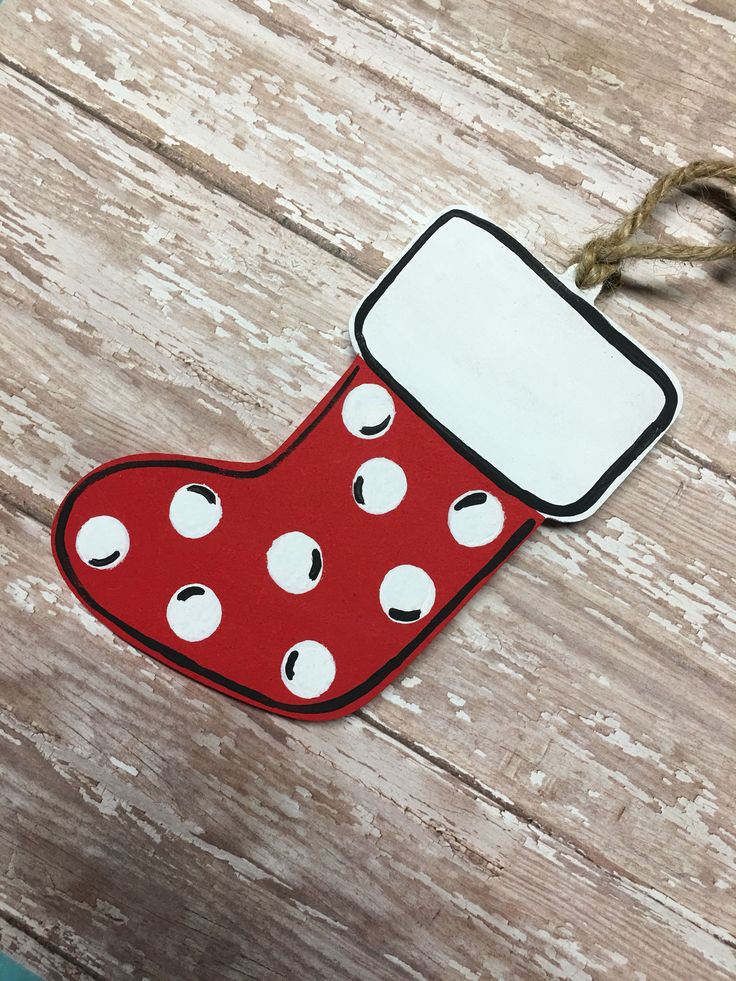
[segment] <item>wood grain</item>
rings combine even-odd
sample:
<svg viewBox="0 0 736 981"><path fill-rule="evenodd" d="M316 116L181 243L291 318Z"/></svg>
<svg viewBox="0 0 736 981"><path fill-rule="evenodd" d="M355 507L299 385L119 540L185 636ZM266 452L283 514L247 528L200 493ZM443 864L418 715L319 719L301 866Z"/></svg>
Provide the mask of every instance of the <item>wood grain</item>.
<svg viewBox="0 0 736 981"><path fill-rule="evenodd" d="M12 9L1 50L8 61L64 93L169 158L340 255L373 278L431 216L451 203L465 202L488 213L559 270L579 245L630 207L652 182L651 175L550 117L330 0L213 1L203 18L199 4L144 0L133 7L106 0L93 4L22 0ZM732 410L723 397L735 357L734 333L722 328L723 287L732 269L639 265L633 271L638 290L606 300L605 311L672 366L687 388L687 409L673 433L685 452L725 473L733 473ZM682 196L663 212L649 232L707 242L726 233L723 215Z"/></svg>
<svg viewBox="0 0 736 981"><path fill-rule="evenodd" d="M576 529L550 528L483 592L421 659L409 677L368 710L366 721L401 754L398 738L413 754L432 759L481 800L526 823L543 826L552 841L600 869L687 932L694 921L730 970L734 857L729 828L735 749L731 729L733 612L723 598L733 583L733 564L723 553L718 529L732 521L733 495L725 479L667 449L655 453L597 517ZM3 493L46 525L70 481L102 459L147 447L254 459L275 446L341 371L349 356L342 323L367 282L363 275L301 237L201 184L10 72L4 78L4 107L13 138L0 161L5 322ZM138 662L150 673L152 665L96 627L81 646L90 675L101 669L100 693L128 684ZM22 572L35 546L28 546L16 576L7 575L13 622L26 611L29 588L43 588ZM126 726L129 711L151 720L133 692L130 706L100 709ZM8 704L18 725L36 719L39 704ZM192 697L217 711L223 700L195 688ZM43 628L28 649L51 656ZM76 724L87 725L84 706L78 706ZM69 596L59 600L85 619ZM345 737L325 736L339 750ZM57 659L69 671L66 646ZM44 584L56 581L45 565Z"/></svg>
<svg viewBox="0 0 736 981"><path fill-rule="evenodd" d="M490 85L478 65L422 50L422 4L362 5L362 16L328 2L177 4L72 3L60 8L44 2L3 6L0 56L20 70L4 72L0 175L1 416L2 587L10 640L0 657L2 724L13 754L0 795L1 912L94 976L199 977L214 964L219 977L453 977L716 977L735 974L734 697L733 525L732 338L727 331L729 270L634 270L639 284L604 300L605 309L677 369L686 390L686 409L674 432L594 519L574 528L546 528L423 655L411 672L356 719L325 727L296 727L244 709L153 664L97 627L59 586L44 540L55 504L80 473L106 458L148 448L254 460L275 447L330 385L349 359L345 322L358 296L434 210L458 198L485 209L557 267L580 237L613 218L648 184L648 159L603 142L586 117L537 111L523 86ZM704 241L723 230L723 217L686 199L664 213L655 234L686 234ZM440 39L459 31L460 8L442 4ZM557 40L566 67L574 61L574 40ZM535 58L519 39L519 77ZM642 36L635 3L621 15ZM524 39L525 13L506 4ZM626 86L637 78L623 60Z"/></svg>
<svg viewBox="0 0 736 981"><path fill-rule="evenodd" d="M598 867L571 848L493 803L357 717L327 725L298 726L223 698L131 651L85 613L59 584L47 547L47 529L28 517L3 510L3 578L12 595L10 624L0 656L3 701L0 716L4 777L0 793L0 868L9 870L0 883L0 901L100 979L124 977L174 979L309 978L628 977L634 971L652 977L726 978L736 967L735 951L696 922L689 922L625 877Z"/></svg>
<svg viewBox="0 0 736 981"><path fill-rule="evenodd" d="M449 0L338 0L340 5L360 12L494 86L499 86L610 149L620 157L656 173L704 156L733 157L736 152L736 95L733 90L731 66L736 52L736 20L732 3L715 0L647 0L617 4L615 17L603 8L570 3L547 4L538 0L522 3L499 0L472 0L460 3Z"/></svg>
<svg viewBox="0 0 736 981"><path fill-rule="evenodd" d="M0 910L0 950L28 969L34 971L45 981L92 981L92 977L67 959L56 954L47 946L48 940L42 943L31 935L24 929L20 929L12 923L4 919Z"/></svg>

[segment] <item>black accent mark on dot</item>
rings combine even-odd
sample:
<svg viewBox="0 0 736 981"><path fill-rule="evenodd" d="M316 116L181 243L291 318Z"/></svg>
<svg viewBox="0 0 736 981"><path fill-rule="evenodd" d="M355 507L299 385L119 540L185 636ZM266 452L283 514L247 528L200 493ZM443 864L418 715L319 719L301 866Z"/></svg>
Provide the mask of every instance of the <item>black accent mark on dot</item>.
<svg viewBox="0 0 736 981"><path fill-rule="evenodd" d="M129 470L183 468L239 479L252 479L277 467L312 434L337 406L347 390L363 369L357 363L345 376L311 422L275 457L253 469L228 469L207 461L188 458L135 458L114 462L89 474L70 491L59 509L54 537L54 552L63 575L74 592L86 606L120 629L122 635L139 649L155 657L160 657L193 674L196 678L211 682L237 697L296 716L314 717L341 709L374 690L391 674L401 667L468 598L519 546L537 527L537 519L529 518L516 528L484 566L459 588L458 592L415 633L403 648L385 662L367 679L340 695L325 699L310 700L303 703L281 702L196 661L190 656L145 634L99 603L83 585L68 552L66 540L70 516L81 494L98 482L115 473Z"/></svg>
<svg viewBox="0 0 736 981"><path fill-rule="evenodd" d="M455 504L453 508L455 511L459 511L465 508L475 506L482 504L487 500L488 496L485 492L475 492L467 495L457 502Z"/></svg>
<svg viewBox="0 0 736 981"><path fill-rule="evenodd" d="M206 499L210 504L214 506L217 500L216 496L212 490L202 485L193 484L188 486L186 490L200 495Z"/></svg>
<svg viewBox="0 0 736 981"><path fill-rule="evenodd" d="M322 569L322 559L320 551L317 547L312 550L312 564L307 577L312 581L316 581Z"/></svg>
<svg viewBox="0 0 736 981"><path fill-rule="evenodd" d="M116 549L113 553L101 559L90 559L88 564L94 567L99 568L107 566L116 561L120 556L120 552Z"/></svg>
<svg viewBox="0 0 736 981"><path fill-rule="evenodd" d="M389 414L383 421L376 425L372 426L364 426L360 428L360 432L362 435L371 436L379 434L387 428L391 421L391 415Z"/></svg>
<svg viewBox="0 0 736 981"><path fill-rule="evenodd" d="M284 674L289 681L293 681L295 670L295 665L300 653L295 649L289 653L284 669Z"/></svg>
<svg viewBox="0 0 736 981"><path fill-rule="evenodd" d="M181 601L185 601L196 595L204 595L205 591L203 587L194 585L193 586L189 586L181 590L177 595L177 600Z"/></svg>
<svg viewBox="0 0 736 981"><path fill-rule="evenodd" d="M421 610L417 609L415 610L407 611L391 607L388 612L390 619L398 622L409 623L418 620L421 616Z"/></svg>
<svg viewBox="0 0 736 981"><path fill-rule="evenodd" d="M71 491L61 506L54 538L54 549L63 574L75 593L89 609L100 614L121 630L123 635L139 648L155 657L159 655L201 679L210 681L236 696L295 715L316 716L344 708L373 690L408 659L517 548L538 524L534 518L527 519L510 535L499 549L418 632L414 634L405 646L375 671L370 677L342 695L322 700L313 700L297 705L292 702L281 702L199 663L189 656L144 634L101 605L82 584L68 553L66 539L70 514L81 493L110 474L131 469L185 467L219 475L248 479L273 469L310 434L337 404L361 368L357 366L351 370L322 411L277 458L253 470L228 470L204 461L178 458L141 460L136 458L112 464L89 475Z"/></svg>
<svg viewBox="0 0 736 981"><path fill-rule="evenodd" d="M365 505L365 502L363 492L364 480L363 476L357 476L353 485L353 497L357 504L361 505Z"/></svg>

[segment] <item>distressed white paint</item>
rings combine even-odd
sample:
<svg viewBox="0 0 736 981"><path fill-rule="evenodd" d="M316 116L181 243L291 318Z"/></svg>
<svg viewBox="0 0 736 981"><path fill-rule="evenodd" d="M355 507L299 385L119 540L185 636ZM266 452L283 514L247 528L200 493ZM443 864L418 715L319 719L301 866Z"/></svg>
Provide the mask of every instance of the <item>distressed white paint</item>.
<svg viewBox="0 0 736 981"><path fill-rule="evenodd" d="M47 757L55 779L87 784L76 816L94 815L98 838L128 844L133 858L155 844L176 867L204 860L203 881L237 895L238 871L189 840L155 799L170 790L181 813L212 793L167 734L176 728L182 746L198 753L196 734L173 720L196 718L220 753L201 747L227 809L216 812L221 831L242 842L245 805L256 798L267 821L291 822L277 803L292 794L297 756L310 753L297 777L317 802L326 800L320 774L345 780L340 842L358 797L356 833L365 838L365 814L372 814L394 877L406 876L406 893L448 910L451 937L437 916L431 942L451 948L441 956L476 971L454 934L469 912L502 962L520 951L561 973L576 963L568 944L578 944L590 967L625 957L632 931L643 949L671 952L679 968L702 974L704 956L727 971L728 938L719 924L734 876L724 827L734 793L727 721L732 705L731 612L718 607L733 586L733 570L719 532L732 519L733 493L724 479L733 413L720 394L730 367L732 335L721 328L723 288L693 271L649 274L635 267L642 282L664 287L654 297L623 291L606 301L651 347L675 354L691 398L672 441L620 493L619 526L601 514L582 537L547 528L516 557L418 662L423 715L381 699L370 708L376 721L443 767L450 761L477 789L459 805L455 786L402 750L369 734L340 724L332 737L312 733L309 751L291 734L287 751L269 741L253 745L248 713L156 667L154 687L138 681L141 659L66 599L52 603L54 570L33 567L47 558L45 532L28 519L18 525L34 544L2 543L9 579L26 593L20 605L6 604L27 642L1 662L15 674L28 664L70 695L58 720L35 689L24 688L25 705L59 751L84 745L69 730L96 719L98 770ZM172 171L146 151L10 75L4 105L4 236L3 275L14 291L10 376L23 431L3 439L3 490L48 517L73 477L107 456L153 444L174 450L190 439L209 452L260 454L274 447L348 363L343 324L355 298L428 214L459 194L487 207L552 261L632 203L651 178L502 94L489 102L488 88L356 17L320 4L300 7L307 41L250 20L244 32L236 6L214 7L206 30L191 31L184 11L138 6L138 16L167 23L148 32L146 53L125 5L82 14L72 2L22 36L6 34L20 58L89 101L84 75L46 59L41 31L51 30L61 58L67 44L96 67L89 85L119 84L100 111L121 118L219 183L349 251L360 272ZM510 812L485 806L486 799L533 813L555 832L545 843L574 877L553 866L533 848L522 850L535 867L511 859L499 879L477 879L461 849L484 847L484 862L501 855L522 826ZM595 928L571 919L551 940L545 930L555 911L515 913L524 882L575 904L584 870L586 916L600 912L613 956L596 951ZM141 726L142 772L160 781L155 793L123 807L131 783L107 758L129 759L109 720ZM661 231L707 240L723 226L686 202ZM661 887L645 917L638 914L641 886L621 896L620 882L580 851ZM472 700L474 725L459 725L444 693L459 690ZM310 928L308 939L356 964L334 932ZM528 773L542 766L554 790L536 810ZM464 870L454 896L440 892L449 854ZM91 358L100 373L78 414L78 384ZM406 172L393 165L408 132L420 135ZM339 60L340 86L321 85L324 53ZM61 943L96 962L102 951L66 933ZM674 151L653 140L637 149L659 164ZM279 902L262 896L260 923L279 923ZM259 791L283 758L286 774L267 800ZM77 930L95 930L82 902L69 909ZM324 910L324 894L340 896L337 878L328 878L310 908ZM106 260L104 291L86 273L101 255ZM301 90L290 92L284 64L299 65ZM195 70L189 77L164 52L177 49ZM114 977L130 959L123 954L96 974ZM255 144L239 141L240 125L267 134ZM489 884L504 890L491 917L486 909ZM621 749L620 741L661 754L661 761ZM201 412L200 397L219 410L217 427ZM252 123L237 114L238 103L259 108ZM588 829L569 808L585 799ZM665 968L660 961L636 966L653 978ZM597 711L619 726L587 726ZM122 84L134 64L142 90ZM172 725L149 730L164 708ZM674 903L665 932L660 932L665 903ZM248 88L235 79L243 67L253 75ZM56 405L48 406L48 379L55 379ZM588 676L592 670L610 679L606 690ZM292 10L274 3L282 28ZM294 838L282 866L295 868ZM686 22L671 8L674 35ZM485 821L456 826L478 810ZM209 81L233 78L229 93ZM310 827L322 829L329 803ZM171 92L176 92L178 118L170 116ZM616 106L600 104L603 124ZM637 107L617 96L632 119ZM114 787L112 798L90 787Z"/></svg>

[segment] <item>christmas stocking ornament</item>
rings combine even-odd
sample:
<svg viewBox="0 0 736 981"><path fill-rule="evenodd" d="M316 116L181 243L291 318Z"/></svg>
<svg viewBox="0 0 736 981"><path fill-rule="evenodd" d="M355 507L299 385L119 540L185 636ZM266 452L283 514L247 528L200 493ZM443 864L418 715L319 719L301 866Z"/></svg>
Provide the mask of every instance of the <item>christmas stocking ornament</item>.
<svg viewBox="0 0 736 981"><path fill-rule="evenodd" d="M133 645L194 679L268 711L307 720L325 720L353 712L393 680L546 517L573 522L594 512L671 424L681 406L678 384L669 371L499 227L469 211L454 209L441 214L388 270L360 304L350 324L357 359L285 444L262 463L244 463L150 454L119 459L95 469L73 488L59 508L52 535L58 566L75 595L108 627Z"/></svg>

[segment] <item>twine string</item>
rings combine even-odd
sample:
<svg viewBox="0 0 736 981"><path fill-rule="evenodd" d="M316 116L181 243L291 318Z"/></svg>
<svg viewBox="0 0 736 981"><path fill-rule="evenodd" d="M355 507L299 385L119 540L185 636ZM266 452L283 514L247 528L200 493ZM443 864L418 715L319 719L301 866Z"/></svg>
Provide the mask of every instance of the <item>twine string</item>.
<svg viewBox="0 0 736 981"><path fill-rule="evenodd" d="M736 241L708 246L702 246L692 243L672 244L631 242L631 238L652 213L662 199L674 190L696 181L708 179L722 179L736 185L736 166L715 160L699 160L676 169L660 177L640 202L609 234L592 238L573 259L577 264L575 281L578 288L587 288L610 281L617 282L620 278L620 267L624 260L637 258L688 261L707 261L736 256Z"/></svg>

